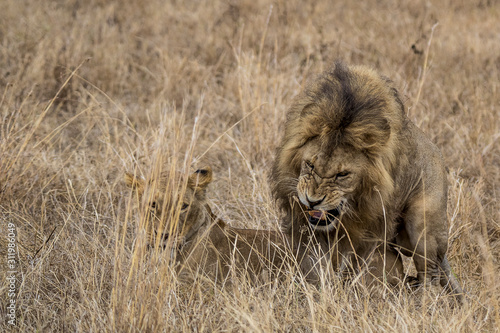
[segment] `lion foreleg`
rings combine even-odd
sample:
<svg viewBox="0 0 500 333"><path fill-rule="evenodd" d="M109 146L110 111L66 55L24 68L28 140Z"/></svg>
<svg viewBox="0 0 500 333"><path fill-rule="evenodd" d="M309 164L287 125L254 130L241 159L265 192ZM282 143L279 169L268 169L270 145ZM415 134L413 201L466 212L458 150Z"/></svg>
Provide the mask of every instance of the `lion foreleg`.
<svg viewBox="0 0 500 333"><path fill-rule="evenodd" d="M441 285L449 290L451 294L456 296L459 302L463 302L463 296L464 292L457 279L451 269L450 265L446 256L445 256L441 262L440 266L442 270L441 279Z"/></svg>
<svg viewBox="0 0 500 333"><path fill-rule="evenodd" d="M442 214L432 214L428 213L423 215L419 214L412 214L405 222L406 233L402 236L398 234L397 243L405 248L403 254L411 254L417 271L417 277L420 283L427 285L439 285L441 278L441 263L445 255L447 247L447 234L446 230L441 230L435 227L443 225L442 223L431 223L435 220L433 216Z"/></svg>
<svg viewBox="0 0 500 333"><path fill-rule="evenodd" d="M403 281L404 271L401 255L394 249L387 245L384 252L384 246L380 246L373 252L369 266L369 275L379 281L392 285L396 285Z"/></svg>

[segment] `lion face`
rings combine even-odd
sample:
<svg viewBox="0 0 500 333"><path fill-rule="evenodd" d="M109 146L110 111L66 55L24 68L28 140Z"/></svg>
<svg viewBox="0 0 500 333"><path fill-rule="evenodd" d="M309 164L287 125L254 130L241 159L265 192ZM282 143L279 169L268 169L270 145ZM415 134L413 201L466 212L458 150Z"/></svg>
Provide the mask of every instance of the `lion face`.
<svg viewBox="0 0 500 333"><path fill-rule="evenodd" d="M137 178L130 174L126 174L125 179L128 186L134 188L140 199L142 216L146 219L151 242L166 247L169 242L179 247L190 240L209 219L207 210L206 189L208 185L212 180L212 171L210 167L197 170L186 178L181 176L177 180L168 173L162 173L159 178L146 181Z"/></svg>
<svg viewBox="0 0 500 333"><path fill-rule="evenodd" d="M317 231L331 231L342 221L343 225L349 224L351 230L365 232L356 228L371 228L369 221L382 217L383 213L380 203L380 195L384 202L390 198L394 190L394 181L391 174L397 164L396 151L398 143L397 135L404 124L404 109L397 93L385 79L373 71L363 67L347 67L340 63L331 70L324 73L306 87L303 92L296 96L287 113L283 139L277 150L271 176L273 193L285 215L282 226L284 230L297 230L305 223ZM301 204L296 206L294 198L298 198Z"/></svg>
<svg viewBox="0 0 500 333"><path fill-rule="evenodd" d="M362 154L342 146L326 152L322 152L320 139L312 139L304 146L300 171L297 184L297 195L300 201L305 206L310 226L319 231L330 231L337 226L342 217L348 210L356 191L360 187L364 167L368 162L366 157Z"/></svg>

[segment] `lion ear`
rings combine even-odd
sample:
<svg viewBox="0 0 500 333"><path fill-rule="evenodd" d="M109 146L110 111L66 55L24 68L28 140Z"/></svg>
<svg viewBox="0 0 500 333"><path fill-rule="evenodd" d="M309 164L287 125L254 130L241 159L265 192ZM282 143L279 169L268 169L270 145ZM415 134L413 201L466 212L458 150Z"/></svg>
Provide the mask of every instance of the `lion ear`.
<svg viewBox="0 0 500 333"><path fill-rule="evenodd" d="M145 181L143 179L139 178L134 175L130 173L125 173L124 179L127 186L135 190L138 194L142 194L144 190Z"/></svg>
<svg viewBox="0 0 500 333"><path fill-rule="evenodd" d="M201 190L205 189L212 181L213 177L212 168L208 166L203 168L198 169L189 176L188 182L188 186L196 190L198 189Z"/></svg>
<svg viewBox="0 0 500 333"><path fill-rule="evenodd" d="M345 133L346 136L353 145L358 149L376 153L383 148L390 138L391 128L388 120L382 117L373 117L375 118L361 120L353 122L350 126L346 128Z"/></svg>

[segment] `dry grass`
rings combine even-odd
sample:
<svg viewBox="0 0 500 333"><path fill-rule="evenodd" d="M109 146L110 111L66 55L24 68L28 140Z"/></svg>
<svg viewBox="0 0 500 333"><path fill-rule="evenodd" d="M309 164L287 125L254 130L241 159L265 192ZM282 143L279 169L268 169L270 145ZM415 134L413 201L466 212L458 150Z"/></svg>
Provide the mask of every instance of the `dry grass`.
<svg viewBox="0 0 500 333"><path fill-rule="evenodd" d="M1 1L0 6L0 231L6 236L8 223L17 226L16 325L21 331L322 331L409 331L461 332L495 331L500 325L500 286L497 279L500 263L500 56L500 6L497 0L457 1L315 1L314 5L296 1L242 1L198 2L150 0L146 5L130 2L60 0L54 1ZM410 117L440 146L450 171L449 212L451 265L468 292L466 305L458 309L445 295L422 292L371 295L358 284L342 284L334 278L318 290L290 276L284 283L256 287L245 282L230 290L196 284L186 290L178 283L161 251L147 253L138 238L133 197L122 181L124 172L134 170L145 175L159 166L185 168L193 164L211 164L217 177L211 189L212 207L234 227L277 228L278 214L270 195L267 177L287 105L310 75L325 69L338 57L349 63L370 65L394 80L404 98ZM7 237L1 236L0 273L1 327L10 327L6 320L9 285L7 281Z"/></svg>

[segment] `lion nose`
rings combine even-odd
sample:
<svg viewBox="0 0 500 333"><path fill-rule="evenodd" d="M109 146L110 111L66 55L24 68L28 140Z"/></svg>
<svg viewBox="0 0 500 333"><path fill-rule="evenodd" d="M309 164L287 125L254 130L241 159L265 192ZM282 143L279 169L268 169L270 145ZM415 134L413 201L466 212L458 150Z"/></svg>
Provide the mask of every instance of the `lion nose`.
<svg viewBox="0 0 500 333"><path fill-rule="evenodd" d="M319 200L315 201L311 200L306 194L306 199L308 208L313 208L318 205L322 203L324 200L326 196L325 196Z"/></svg>

